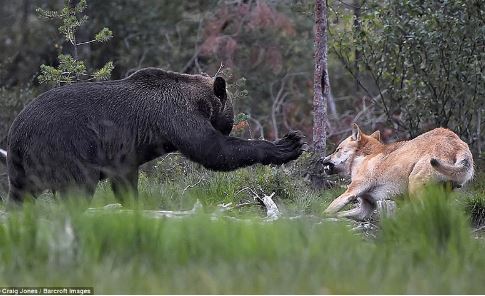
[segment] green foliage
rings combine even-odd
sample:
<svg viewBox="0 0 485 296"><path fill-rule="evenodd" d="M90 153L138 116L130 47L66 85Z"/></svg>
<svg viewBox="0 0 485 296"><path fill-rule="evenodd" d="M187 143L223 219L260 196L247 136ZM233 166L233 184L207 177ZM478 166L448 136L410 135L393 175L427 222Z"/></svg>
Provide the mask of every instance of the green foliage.
<svg viewBox="0 0 485 296"><path fill-rule="evenodd" d="M114 66L112 61L110 61L107 63L101 68L95 72L93 74L94 79L97 80L107 80L110 78L112 70L114 69Z"/></svg>
<svg viewBox="0 0 485 296"><path fill-rule="evenodd" d="M465 210L470 214L472 223L476 226L481 226L485 225L485 195L472 195L472 196L465 200Z"/></svg>
<svg viewBox="0 0 485 296"><path fill-rule="evenodd" d="M249 115L242 113L240 113L236 115L234 119L234 125L237 125L242 122L248 122L246 121L250 118Z"/></svg>
<svg viewBox="0 0 485 296"><path fill-rule="evenodd" d="M96 293L159 293L180 294L203 293L230 294L277 294L281 293L310 294L345 294L349 293L380 294L437 294L470 294L480 293L485 287L481 278L485 269L484 241L472 239L466 217L453 199L440 190L430 190L421 201L407 202L400 207L395 217L384 220L376 240L365 240L345 222L324 221L316 224L313 218L283 219L270 223L263 223L253 216L243 221L227 218L213 219L213 208L185 219L153 219L136 207L134 212L110 210L87 212L88 202L82 199L51 202L42 199L33 204L28 203L21 209L0 217L0 284L6 286L93 286ZM232 190L224 179L243 180L255 173L245 169L195 186L180 197L164 197L168 192L159 190L156 184L143 181L141 201L145 206L160 198L177 199L197 198L202 201L221 202L221 189ZM93 203L106 198L104 188L99 189ZM248 215L238 214L237 218L248 218ZM187 204L180 208L190 209L191 205ZM146 195L152 189L156 194ZM149 207L156 209L156 202Z"/></svg>
<svg viewBox="0 0 485 296"><path fill-rule="evenodd" d="M311 213L319 213L321 208L309 208L305 201L306 197L320 200L316 194L309 189L305 180L294 178L295 172L299 167L292 165L288 165L284 169L270 166L256 166L238 170L234 172L212 172L195 163L188 160L176 152L151 164L142 179L141 183L149 197L147 200L158 199L157 205L167 209L175 209L183 207L190 207L198 198L203 203L211 208L218 203L239 203L254 200L254 193L261 195L269 195L274 192L276 200L286 203L295 213L301 210ZM104 194L111 192L108 185ZM208 198L201 199L201 195ZM325 198L331 199L330 195Z"/></svg>
<svg viewBox="0 0 485 296"><path fill-rule="evenodd" d="M81 15L87 7L87 3L86 0L80 0L75 6L71 5L71 0L64 0L64 7L59 11L54 11L37 8L36 11L41 17L48 19L60 20L61 24L58 28L59 32L70 42L74 45L76 44L75 34L79 27L87 22L88 18L86 15Z"/></svg>
<svg viewBox="0 0 485 296"><path fill-rule="evenodd" d="M478 227L485 225L485 185L483 172L474 178L476 180L472 185L472 189L465 197L462 202L465 210L470 216L471 222L473 226Z"/></svg>
<svg viewBox="0 0 485 296"><path fill-rule="evenodd" d="M480 293L485 287L482 277L485 269L485 240L472 238L467 215L459 201L464 194L450 194L438 188L431 188L418 200L406 200L400 203L395 216L382 220L376 239L364 239L360 233L352 230L353 222L324 220L318 213L342 190L311 192L302 180L289 177L293 167L277 168L258 166L225 173L210 172L176 154L157 162L153 173L141 175L139 203L124 207L135 211L102 210L88 213L87 207L100 207L115 201L108 182L102 182L92 202L74 197L67 200L54 200L42 195L35 203L28 203L20 210L0 214L0 285L9 286L64 286L93 286L97 293L165 293L173 294L208 293L274 294L283 293L311 294L320 293L345 294L350 293L379 294L455 294ZM235 204L252 200L252 193L246 187L254 189L258 194L276 192L275 198L285 217L273 223L261 222L262 212L258 206L225 212L228 218L213 219L217 204L231 202ZM192 217L181 219L153 219L141 209L191 209L198 198L205 208ZM479 185L466 194L484 197ZM284 218L303 213L312 215L297 219Z"/></svg>
<svg viewBox="0 0 485 296"><path fill-rule="evenodd" d="M45 65L41 65L41 75L39 75L38 79L40 83L55 83L56 85L65 84L69 84L76 80L78 76L79 77L86 74L86 68L84 62L76 60L70 55L64 55L62 54L58 56L59 61L59 65L57 68L50 66Z"/></svg>
<svg viewBox="0 0 485 296"><path fill-rule="evenodd" d="M483 72L483 61L485 54L482 49L485 24L483 17L485 7L478 1L390 1L362 1L362 14L359 20L360 30L355 27L351 12L347 10L336 11L333 17L338 18L347 25L333 29L334 50L340 57L347 69L354 74L356 70L354 66L356 50L360 55L357 63L363 71L368 80L362 80L363 86L379 103L382 111L395 126L408 131L412 137L431 125L449 127L455 130L472 145L479 137L477 122L481 115L485 88Z"/></svg>
<svg viewBox="0 0 485 296"><path fill-rule="evenodd" d="M247 78L241 77L232 84L229 85L229 90L232 94L232 98L237 101L238 100L243 99L248 97L248 91L246 88L246 79Z"/></svg>
<svg viewBox="0 0 485 296"><path fill-rule="evenodd" d="M105 42L111 39L112 37L112 31L105 27L100 32L95 35L95 41L100 42Z"/></svg>
<svg viewBox="0 0 485 296"><path fill-rule="evenodd" d="M470 235L471 231L468 220L465 215L460 204L454 200L455 195L450 195L450 193L441 187L429 187L423 195L422 198L401 204L395 216L384 220L382 223L383 230L381 234L381 239L387 244L394 245L407 244L408 247L406 253L414 260L421 261L433 257L440 261L443 256L455 256L455 254L462 254L468 251L464 249L469 246L472 239Z"/></svg>
<svg viewBox="0 0 485 296"><path fill-rule="evenodd" d="M63 8L59 11L46 10L39 8L36 10L39 16L61 22L58 31L62 34L64 39L72 45L73 54L62 54L58 55L59 65L56 67L45 65L41 65L40 69L41 73L38 78L40 84L50 84L57 85L68 84L86 79L91 80L106 80L110 78L114 66L112 61L107 62L103 67L95 71L91 74L88 74L85 63L86 62L78 59L78 46L86 46L94 42L102 43L110 40L113 36L111 30L106 27L96 34L94 39L89 41L79 42L76 37L77 32L82 25L86 24L88 20L88 16L83 14L87 7L87 0L81 0L74 7L69 0L65 0Z"/></svg>
<svg viewBox="0 0 485 296"><path fill-rule="evenodd" d="M245 77L242 77L236 80L235 81L234 73L233 69L229 68L224 68L217 71L216 75L224 78L227 84L226 89L229 97L233 105L237 110L237 106L243 103L249 99L247 87L246 82L247 81ZM241 112L234 116L234 125L233 134L237 136L243 136L241 135L237 135L239 130L241 133L245 128L249 126L247 121L251 118L250 115Z"/></svg>
<svg viewBox="0 0 485 296"><path fill-rule="evenodd" d="M247 81L245 77L240 77L239 79L235 79L234 72L233 68L224 68L218 72L217 75L225 79L227 83L226 87L228 94L233 102L237 102L241 100L247 99L249 94L246 83Z"/></svg>

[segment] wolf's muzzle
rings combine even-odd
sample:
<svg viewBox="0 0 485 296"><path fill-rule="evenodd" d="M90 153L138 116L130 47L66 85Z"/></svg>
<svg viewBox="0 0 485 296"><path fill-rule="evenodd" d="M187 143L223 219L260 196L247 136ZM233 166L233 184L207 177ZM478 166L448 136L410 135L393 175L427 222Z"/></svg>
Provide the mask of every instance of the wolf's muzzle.
<svg viewBox="0 0 485 296"><path fill-rule="evenodd" d="M335 170L335 165L331 162L329 157L327 157L321 161L323 166L324 172L328 175L336 174L337 172Z"/></svg>

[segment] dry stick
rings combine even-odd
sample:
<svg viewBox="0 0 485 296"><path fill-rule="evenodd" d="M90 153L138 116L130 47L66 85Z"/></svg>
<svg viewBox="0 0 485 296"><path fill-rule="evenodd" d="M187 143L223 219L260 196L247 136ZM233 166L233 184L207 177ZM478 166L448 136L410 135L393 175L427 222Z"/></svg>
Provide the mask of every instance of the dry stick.
<svg viewBox="0 0 485 296"><path fill-rule="evenodd" d="M251 189L249 187L245 187L241 189L234 194L234 196L236 196L240 193L246 190L247 190Z"/></svg>
<svg viewBox="0 0 485 296"><path fill-rule="evenodd" d="M272 198L274 196L275 192L273 192L270 196L266 195L261 198L262 203L263 203L267 210L267 219L271 220L275 220L279 218L280 214L279 210Z"/></svg>
<svg viewBox="0 0 485 296"><path fill-rule="evenodd" d="M143 210L142 213L153 218L180 218L190 216L200 211L203 207L198 198L192 209L187 211L177 211L155 210ZM274 196L275 192L269 195L265 195L261 198L252 188L247 187L242 190L248 189L253 192L255 201L257 201L266 208L266 220L273 221L280 217L280 212L272 197ZM118 213L133 213L135 210L122 209L122 204L110 204L100 208L90 208L86 211L89 213L106 211L107 210L114 210ZM231 203L218 205L219 209L219 213L246 206L259 204L255 202L245 202L231 207Z"/></svg>
<svg viewBox="0 0 485 296"><path fill-rule="evenodd" d="M477 228L472 231L474 233L484 230L485 230L485 225L483 225Z"/></svg>
<svg viewBox="0 0 485 296"><path fill-rule="evenodd" d="M232 206L232 202L225 204L224 203L220 204L217 205L220 210L223 211L231 210L236 209L247 206L256 205L260 204L259 203L252 201L248 202L246 202L240 203L234 206Z"/></svg>
<svg viewBox="0 0 485 296"><path fill-rule="evenodd" d="M216 77L222 69L224 66L223 61L222 63L221 61L220 66L217 71L214 75L214 77Z"/></svg>
<svg viewBox="0 0 485 296"><path fill-rule="evenodd" d="M271 220L275 220L279 218L280 214L280 212L277 206L272 199L273 195L274 196L275 192L271 193L269 196L264 194L264 195L265 196L261 197L251 188L247 187L243 189L247 189L250 190L253 194L253 198L260 203L260 205L264 207L266 209L267 219Z"/></svg>
<svg viewBox="0 0 485 296"><path fill-rule="evenodd" d="M182 192L182 195L185 194L186 191L190 188L192 188L198 185L203 181L205 181L205 178L201 177L195 184L190 184L185 187Z"/></svg>
<svg viewBox="0 0 485 296"><path fill-rule="evenodd" d="M236 194L240 192L245 190L249 190L253 193L255 202L247 202L236 205L231 207L231 203L218 205L220 211L224 212L230 210L242 207L252 205L256 205L258 204L262 206L266 209L266 219L272 221L278 219L280 216L280 212L275 202L271 199L275 194L275 192L269 195L265 195L261 198L252 188L246 187L241 190L236 193Z"/></svg>
<svg viewBox="0 0 485 296"><path fill-rule="evenodd" d="M203 206L202 205L198 198L196 202L191 210L181 211L154 210L146 210L140 211L150 217L155 218L180 218L193 215L201 210ZM85 212L89 213L100 212L108 210L114 210L118 213L134 213L134 210L126 209L122 209L122 204L110 204L100 208L90 208Z"/></svg>

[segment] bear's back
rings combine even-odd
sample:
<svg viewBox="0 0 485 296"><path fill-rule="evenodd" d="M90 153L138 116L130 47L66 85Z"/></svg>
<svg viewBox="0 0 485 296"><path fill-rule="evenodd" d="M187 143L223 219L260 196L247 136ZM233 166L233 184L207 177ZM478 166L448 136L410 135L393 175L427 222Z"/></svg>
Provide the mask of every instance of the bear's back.
<svg viewBox="0 0 485 296"><path fill-rule="evenodd" d="M209 105L220 104L219 102L213 102L212 78L201 75L192 75L169 72L154 68L146 68L138 71L126 78L118 80L99 82L85 82L67 85L52 89L42 94L35 99L22 110L14 121L9 132L9 143L22 142L26 137L31 142L40 137L65 136L72 130L72 133L103 122L110 122L121 128L129 127L137 120L149 120L151 113L156 113L158 106L170 106L189 110L201 104L194 104L193 100L204 101ZM167 104L167 100L172 101ZM145 118L135 118L140 116Z"/></svg>

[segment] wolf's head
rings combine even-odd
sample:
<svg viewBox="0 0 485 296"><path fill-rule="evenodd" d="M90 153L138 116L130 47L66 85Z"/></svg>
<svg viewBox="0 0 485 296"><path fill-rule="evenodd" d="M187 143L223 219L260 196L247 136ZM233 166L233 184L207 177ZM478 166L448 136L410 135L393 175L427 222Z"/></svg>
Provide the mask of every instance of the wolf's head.
<svg viewBox="0 0 485 296"><path fill-rule="evenodd" d="M380 137L380 132L376 131L370 135L365 135L360 129L358 125L354 123L352 127L352 135L347 138L340 143L335 151L324 159L323 162L326 174L338 174L344 176L350 176L352 171L353 166L359 157L372 154L372 149L377 146L381 146Z"/></svg>

